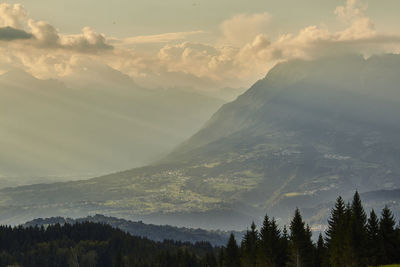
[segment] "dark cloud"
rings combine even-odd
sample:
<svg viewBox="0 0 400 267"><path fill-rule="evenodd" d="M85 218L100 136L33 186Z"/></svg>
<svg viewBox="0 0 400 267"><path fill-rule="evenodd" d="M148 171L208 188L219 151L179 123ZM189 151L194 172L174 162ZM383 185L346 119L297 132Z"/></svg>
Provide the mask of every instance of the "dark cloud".
<svg viewBox="0 0 400 267"><path fill-rule="evenodd" d="M29 39L33 38L33 35L22 30L16 29L8 26L6 27L1 27L0 30L0 41L8 41Z"/></svg>

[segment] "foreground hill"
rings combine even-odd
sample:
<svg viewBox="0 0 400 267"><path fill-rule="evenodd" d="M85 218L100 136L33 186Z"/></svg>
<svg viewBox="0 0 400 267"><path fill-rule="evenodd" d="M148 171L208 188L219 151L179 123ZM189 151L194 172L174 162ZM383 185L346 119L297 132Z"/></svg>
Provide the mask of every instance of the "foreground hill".
<svg viewBox="0 0 400 267"><path fill-rule="evenodd" d="M45 226L58 224L63 225L67 223L71 224L87 222L107 224L115 228L117 228L129 233L132 235L141 237L156 241L172 240L177 241L194 243L199 242L206 241L215 246L223 246L227 244L230 233L223 231L209 231L201 229L182 228L166 225L160 225L146 224L140 221L136 222L113 217L109 217L97 214L97 215L77 219L58 217L46 218L44 219L40 218L27 222L23 225L24 227ZM235 235L238 239L242 237L242 233L236 231Z"/></svg>
<svg viewBox="0 0 400 267"><path fill-rule="evenodd" d="M400 55L374 56L368 59L351 55L346 57L328 58L312 61L297 60L279 64L235 101L225 105L212 117L200 131L157 164L84 181L13 188L0 191L1 217L4 222L55 215L80 216L93 212L163 223L231 229L243 227L251 217L257 219L267 212L286 221L295 206L311 211L306 218L328 212L321 206L322 210L316 206L340 195L347 199L356 188L362 193L367 191L400 188L400 116Z"/></svg>

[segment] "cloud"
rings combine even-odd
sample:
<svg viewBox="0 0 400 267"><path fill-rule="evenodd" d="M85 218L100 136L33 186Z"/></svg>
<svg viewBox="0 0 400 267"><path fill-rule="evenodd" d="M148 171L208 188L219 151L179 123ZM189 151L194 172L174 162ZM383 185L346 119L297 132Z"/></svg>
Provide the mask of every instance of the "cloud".
<svg viewBox="0 0 400 267"><path fill-rule="evenodd" d="M31 20L21 5L0 4L0 28L0 58L0 71L14 67L23 69L41 78L77 77L73 75L81 72L83 67L96 69L96 63L100 66L106 65L130 76L141 85L159 87L172 87L176 86L195 87L202 89L216 89L226 87L245 87L262 77L275 63L297 58L311 59L323 56L347 53L369 54L387 52L400 52L400 34L389 34L376 29L374 21L366 15L367 6L356 0L347 0L344 4L337 7L333 13L342 26L340 30L333 31L327 26L310 25L295 32L284 33L272 38L268 34L272 17L268 13L248 14L238 14L222 22L217 30L220 36L210 43L194 42L192 37L204 31L175 32L163 34L122 38L109 38L85 26L80 34L61 34L57 28L47 22ZM21 41L25 35L26 40Z"/></svg>
<svg viewBox="0 0 400 267"><path fill-rule="evenodd" d="M265 12L264 13L252 14L240 14L236 15L229 19L221 23L220 28L223 36L219 42L220 44L237 46L241 46L253 40L257 35L266 31L271 20L271 15Z"/></svg>
<svg viewBox="0 0 400 267"><path fill-rule="evenodd" d="M61 35L53 26L46 22L42 21L36 22L30 19L28 23L32 33L36 38L36 42L34 43L37 47L46 48L51 48L72 50L83 53L94 53L100 50L109 50L114 48L106 42L106 37L102 34L97 33L89 27L84 27L81 34L69 35Z"/></svg>
<svg viewBox="0 0 400 267"><path fill-rule="evenodd" d="M130 37L123 39L119 39L115 38L111 40L114 43L118 43L118 44L126 46L138 44L142 44L163 43L168 43L172 41L185 40L189 36L195 35L202 34L205 32L203 31L197 30L199 31L180 32L176 32L168 33L153 35L146 35L140 36Z"/></svg>
<svg viewBox="0 0 400 267"><path fill-rule="evenodd" d="M346 5L342 6L338 6L334 11L334 13L341 21L349 23L360 18L366 18L366 15L367 5L358 0L346 0Z"/></svg>
<svg viewBox="0 0 400 267"><path fill-rule="evenodd" d="M346 5L337 7L334 12L338 19L349 26L341 34L342 39L357 39L368 38L377 34L375 28L373 21L366 15L367 6L358 0L347 0Z"/></svg>
<svg viewBox="0 0 400 267"><path fill-rule="evenodd" d="M162 48L158 54L158 58L161 64L170 72L181 72L197 76L198 77L208 77L217 80L223 79L233 68L234 58L238 50L232 47L214 47L216 46L206 44L185 42L177 45L167 45Z"/></svg>
<svg viewBox="0 0 400 267"><path fill-rule="evenodd" d="M334 12L338 20L344 24L344 29L337 31L332 31L327 28L313 25L301 29L295 34L289 33L280 35L272 40L265 33L271 18L267 13L248 15L237 15L221 24L222 39L215 45L185 42L180 44L163 46L158 55L159 64L163 65L170 72L181 72L201 77L206 77L225 84L231 83L237 86L246 82L250 83L262 76L277 62L298 58L309 59L340 54L354 53L366 55L376 53L399 51L400 35L381 33L376 30L373 21L365 15L366 7L360 1L348 0L344 6L337 7Z"/></svg>
<svg viewBox="0 0 400 267"><path fill-rule="evenodd" d="M44 21L36 21L28 17L28 14L22 5L18 4L10 5L3 2L0 6L0 26L4 26L0 30L0 40L4 40L11 41L19 39L31 39L31 41L26 43L26 46L30 45L36 48L72 50L81 53L95 53L101 50L110 50L114 48L107 42L106 38L103 34L97 33L89 27L84 27L81 34L69 35L60 34L54 26Z"/></svg>
<svg viewBox="0 0 400 267"><path fill-rule="evenodd" d="M9 26L5 27L1 27L0 30L0 40L3 41L23 40L29 39L33 38L33 35L22 30L16 29Z"/></svg>
<svg viewBox="0 0 400 267"><path fill-rule="evenodd" d="M28 26L29 26L32 33L35 37L36 38L35 45L40 47L53 48L57 48L59 45L59 39L60 39L57 31L53 26L48 23L44 21L40 21L36 22L34 20L30 19L28 22Z"/></svg>
<svg viewBox="0 0 400 267"><path fill-rule="evenodd" d="M26 11L21 4L17 4L11 5L7 3L0 3L0 26L3 27L9 27L21 29L21 27L22 29L27 17L27 13Z"/></svg>
<svg viewBox="0 0 400 267"><path fill-rule="evenodd" d="M106 40L106 37L102 34L97 33L89 27L84 27L82 30L82 34L74 35L62 35L61 38L60 44L62 48L74 50L81 52L95 52L101 50L109 50L113 49L113 46L109 45Z"/></svg>

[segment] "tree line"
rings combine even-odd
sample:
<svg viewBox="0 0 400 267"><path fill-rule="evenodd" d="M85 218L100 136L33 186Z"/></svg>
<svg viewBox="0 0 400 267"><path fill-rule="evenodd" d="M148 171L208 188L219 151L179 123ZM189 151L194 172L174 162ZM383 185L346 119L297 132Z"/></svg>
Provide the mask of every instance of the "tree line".
<svg viewBox="0 0 400 267"><path fill-rule="evenodd" d="M226 247L214 247L208 242L187 243L168 240L157 242L134 236L105 224L86 222L72 224L22 227L0 226L0 266L22 266L61 267L74 266L159 267L270 267L291 266L318 267L375 266L400 262L400 225L396 225L392 211L387 207L382 209L379 219L373 209L367 217L362 205L359 194L356 192L351 203L346 204L342 198L338 197L328 220L328 227L324 234L320 233L317 242L313 242L310 226L305 223L298 208L295 213L288 227L280 228L275 219L266 215L259 230L253 222L238 245L232 233Z"/></svg>
<svg viewBox="0 0 400 267"><path fill-rule="evenodd" d="M312 233L309 225L304 222L298 208L296 209L288 230L285 225L281 231L274 218L270 219L267 214L260 229L253 223L247 231L239 246L232 234L225 249L221 249L218 256L219 266L228 267L254 267L258 266L273 267L288 266L321 267L350 267L375 266L396 263L400 263L400 225L397 226L392 212L386 205L382 211L379 219L373 209L368 217L362 205L358 192L356 192L351 203L346 204L342 198L338 197L328 220L328 227L323 236L320 232L317 243L312 242Z"/></svg>
<svg viewBox="0 0 400 267"><path fill-rule="evenodd" d="M180 242L168 240L157 242L134 236L105 224L86 222L81 223L59 225L57 224L46 227L21 227L0 226L0 266L55 267L85 266L114 267L136 266L145 267L167 267L171 266L182 267L191 266L195 267L216 266L215 256L218 250L206 242L198 242L194 244L186 242Z"/></svg>

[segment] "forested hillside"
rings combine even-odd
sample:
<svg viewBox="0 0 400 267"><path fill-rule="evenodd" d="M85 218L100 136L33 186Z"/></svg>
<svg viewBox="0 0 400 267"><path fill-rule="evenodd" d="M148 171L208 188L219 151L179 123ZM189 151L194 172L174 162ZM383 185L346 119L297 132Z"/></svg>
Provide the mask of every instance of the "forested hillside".
<svg viewBox="0 0 400 267"><path fill-rule="evenodd" d="M46 228L30 227L26 228L20 227L13 228L4 226L0 227L0 266L10 266L8 265L49 267L62 266L177 266L212 266L214 259L214 248L207 242L193 244L170 241L156 242L146 239L132 236L120 230L104 224L86 222L72 225L68 224L61 226L57 224ZM210 264L206 262L211 260Z"/></svg>
<svg viewBox="0 0 400 267"><path fill-rule="evenodd" d="M373 209L368 217L361 202L359 194L356 192L351 203L345 203L342 198L338 197L328 220L328 228L325 233L320 233L317 242L313 242L311 229L304 221L297 208L289 226L280 227L275 219L266 215L259 230L253 222L238 246L233 233L230 237L226 247L212 247L209 242L186 243L170 241L157 242L134 236L104 224L89 222L78 222L72 225L67 223L39 227L0 227L0 266L16 265L21 266L140 266L225 267L288 266L332 267L355 266L375 266L400 262L400 225L396 225L394 217L390 209L386 207L382 210L379 219Z"/></svg>
<svg viewBox="0 0 400 267"><path fill-rule="evenodd" d="M150 239L156 241L170 240L195 243L206 240L211 244L217 246L225 245L229 238L229 232L225 231L213 231L201 229L197 229L182 227L177 227L169 225L157 225L144 223L141 221L133 221L96 214L98 215L74 219L70 218L57 217L43 218L39 218L25 223L23 227L38 226L38 227L58 224L63 225L67 223L71 224L87 222L106 224L129 233L134 236L138 236ZM236 237L243 237L243 232L234 232Z"/></svg>

